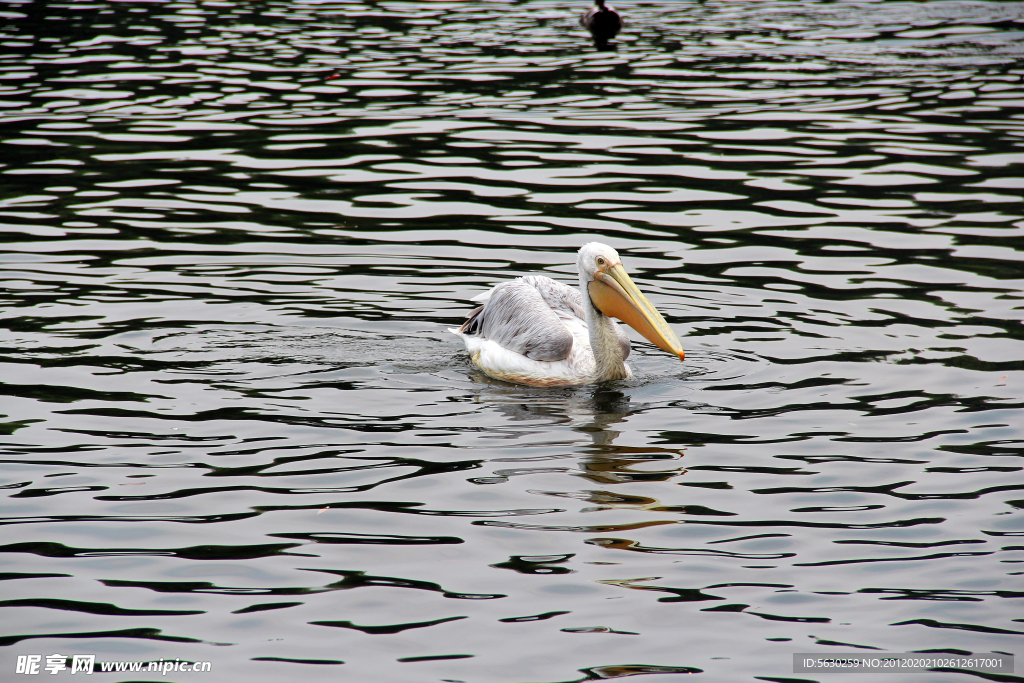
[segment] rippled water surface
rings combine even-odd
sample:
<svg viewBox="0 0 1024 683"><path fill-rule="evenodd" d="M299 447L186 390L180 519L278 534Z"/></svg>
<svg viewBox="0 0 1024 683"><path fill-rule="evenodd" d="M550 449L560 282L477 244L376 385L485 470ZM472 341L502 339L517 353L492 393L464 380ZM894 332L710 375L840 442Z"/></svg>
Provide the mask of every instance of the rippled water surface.
<svg viewBox="0 0 1024 683"><path fill-rule="evenodd" d="M792 671L793 652L1019 652L1024 629L1024 7L1018 2L623 1L626 30L601 52L575 22L585 5L547 0L403 2L74 2L0 5L0 424L2 679L13 676L16 655L94 653L102 661L177 659L212 662L213 673L99 680L568 682L638 676L654 681L832 680ZM634 379L578 389L536 390L489 380L473 368L450 328L466 318L473 296L512 276L539 272L573 284L576 249L593 238L609 243L684 342L684 364L634 336ZM951 671L914 677L915 681L981 681L976 673Z"/></svg>

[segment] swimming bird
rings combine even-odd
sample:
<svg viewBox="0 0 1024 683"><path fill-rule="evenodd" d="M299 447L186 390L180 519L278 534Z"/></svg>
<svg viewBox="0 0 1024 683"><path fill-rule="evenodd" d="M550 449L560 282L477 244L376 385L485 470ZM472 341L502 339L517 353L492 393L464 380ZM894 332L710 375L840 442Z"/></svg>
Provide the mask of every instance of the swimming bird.
<svg viewBox="0 0 1024 683"><path fill-rule="evenodd" d="M639 290L625 271L615 250L604 244L592 242L582 246L578 254L579 290L544 276L530 275L500 284L472 299L481 302L461 327L449 329L463 340L472 363L490 377L514 383L536 386L573 386L632 377L632 373L625 361L632 349L628 336L611 318L616 317L632 327L657 347L682 359L684 354L680 341L661 315Z"/></svg>
<svg viewBox="0 0 1024 683"><path fill-rule="evenodd" d="M621 30L623 24L620 15L611 7L605 5L605 0L596 0L595 7L583 14L579 21L580 25L587 29L592 35L596 45L603 46Z"/></svg>

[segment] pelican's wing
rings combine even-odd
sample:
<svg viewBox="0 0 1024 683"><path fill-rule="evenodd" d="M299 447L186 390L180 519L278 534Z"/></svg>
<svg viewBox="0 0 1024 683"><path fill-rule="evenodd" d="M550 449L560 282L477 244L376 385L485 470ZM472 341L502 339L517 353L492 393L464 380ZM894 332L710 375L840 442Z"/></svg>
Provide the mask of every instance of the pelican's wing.
<svg viewBox="0 0 1024 683"><path fill-rule="evenodd" d="M573 345L573 335L562 322L562 318L570 316L582 317L582 298L578 291L548 278L539 276L529 276L498 285L491 290L486 298L479 296L474 298L485 301L484 305L474 311L459 331L464 334L477 336L497 343L504 348L534 360L545 361L559 361L568 357Z"/></svg>
<svg viewBox="0 0 1024 683"><path fill-rule="evenodd" d="M582 297L578 289L569 286L545 276L525 276L515 280L524 282L535 288L547 304L558 313L570 313L581 320L585 320L585 314ZM502 283L493 287L489 290L473 296L470 300L486 305L495 291L511 283Z"/></svg>
<svg viewBox="0 0 1024 683"><path fill-rule="evenodd" d="M527 276L521 279L535 286L545 301L560 318L577 318L587 328L586 315L581 294L579 290L543 276ZM627 334L622 327L613 321L617 339L621 349L623 361L629 357L631 350L631 343Z"/></svg>
<svg viewBox="0 0 1024 683"><path fill-rule="evenodd" d="M534 288L553 312L560 317L573 317L585 322L586 316L582 296L579 290L544 276L526 276L520 279Z"/></svg>
<svg viewBox="0 0 1024 683"><path fill-rule="evenodd" d="M578 288L573 288L544 276L527 276L522 279L535 286L545 301L560 318L576 318L587 328L586 317L582 296ZM623 361L629 357L631 350L631 343L627 334L622 327L613 321L616 334L622 353Z"/></svg>
<svg viewBox="0 0 1024 683"><path fill-rule="evenodd" d="M573 335L561 321L574 322L586 329L586 316L581 291L544 276L526 276L497 286L471 299L484 304L472 312L464 325L458 329L460 333L494 341L504 348L535 360L554 361L567 359L573 345ZM630 355L631 344L627 334L617 323L615 328L624 361Z"/></svg>

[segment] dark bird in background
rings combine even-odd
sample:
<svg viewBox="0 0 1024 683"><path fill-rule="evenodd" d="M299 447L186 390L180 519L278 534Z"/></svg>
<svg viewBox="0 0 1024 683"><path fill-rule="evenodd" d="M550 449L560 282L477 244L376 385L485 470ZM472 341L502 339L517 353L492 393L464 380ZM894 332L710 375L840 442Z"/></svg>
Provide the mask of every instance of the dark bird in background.
<svg viewBox="0 0 1024 683"><path fill-rule="evenodd" d="M605 5L605 0L596 0L595 7L583 14L579 21L580 25L587 29L592 35L596 46L601 47L605 46L609 40L618 34L623 25L620 15L611 7Z"/></svg>

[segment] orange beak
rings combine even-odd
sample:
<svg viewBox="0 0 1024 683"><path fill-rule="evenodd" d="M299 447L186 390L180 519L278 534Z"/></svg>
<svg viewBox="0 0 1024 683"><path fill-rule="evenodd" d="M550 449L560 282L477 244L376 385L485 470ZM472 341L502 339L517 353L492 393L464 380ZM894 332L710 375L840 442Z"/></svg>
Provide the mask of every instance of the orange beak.
<svg viewBox="0 0 1024 683"><path fill-rule="evenodd" d="M592 301L597 308L606 315L617 318L630 326L660 349L677 356L683 361L684 353L680 340L657 310L639 290L620 264L602 267L594 276L594 280L589 283L588 290Z"/></svg>

